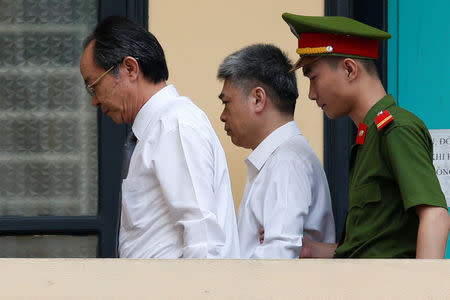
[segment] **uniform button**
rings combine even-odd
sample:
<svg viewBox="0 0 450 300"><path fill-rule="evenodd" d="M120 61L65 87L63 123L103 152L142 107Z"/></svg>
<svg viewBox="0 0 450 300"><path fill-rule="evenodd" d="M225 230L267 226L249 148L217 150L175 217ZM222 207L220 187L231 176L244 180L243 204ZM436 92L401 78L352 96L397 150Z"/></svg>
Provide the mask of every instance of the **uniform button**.
<svg viewBox="0 0 450 300"><path fill-rule="evenodd" d="M361 130L359 132L359 136L363 136L364 132L365 131Z"/></svg>
<svg viewBox="0 0 450 300"><path fill-rule="evenodd" d="M326 49L327 52L332 52L333 51L333 47L331 46L327 46Z"/></svg>

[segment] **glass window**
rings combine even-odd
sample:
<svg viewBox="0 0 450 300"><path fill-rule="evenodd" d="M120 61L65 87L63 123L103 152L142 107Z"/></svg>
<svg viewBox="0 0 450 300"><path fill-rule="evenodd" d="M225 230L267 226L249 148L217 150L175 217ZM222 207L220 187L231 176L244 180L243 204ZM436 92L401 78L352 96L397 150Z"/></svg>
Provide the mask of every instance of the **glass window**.
<svg viewBox="0 0 450 300"><path fill-rule="evenodd" d="M93 235L83 236L47 235L26 235L24 236L0 236L0 257L7 258L67 258L96 257L97 247L97 236Z"/></svg>
<svg viewBox="0 0 450 300"><path fill-rule="evenodd" d="M51 215L67 216L78 215L96 215L98 194L97 129L97 115L84 88L83 80L79 72L79 62L82 51L82 41L90 33L97 22L97 0L56 0L52 1L26 0L0 0L0 94L0 216L11 215L28 216Z"/></svg>

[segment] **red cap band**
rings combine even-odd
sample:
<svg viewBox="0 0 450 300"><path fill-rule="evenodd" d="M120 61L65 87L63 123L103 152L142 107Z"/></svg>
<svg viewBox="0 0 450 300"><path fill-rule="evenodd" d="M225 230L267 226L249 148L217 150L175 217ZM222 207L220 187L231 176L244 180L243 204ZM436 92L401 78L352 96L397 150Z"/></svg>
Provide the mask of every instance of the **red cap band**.
<svg viewBox="0 0 450 300"><path fill-rule="evenodd" d="M341 35L317 32L313 33L302 33L298 41L298 45L299 49L304 48L332 47L332 50L328 53L336 53L352 55L373 58L378 58L378 53L379 41L377 40L370 39L345 35Z"/></svg>

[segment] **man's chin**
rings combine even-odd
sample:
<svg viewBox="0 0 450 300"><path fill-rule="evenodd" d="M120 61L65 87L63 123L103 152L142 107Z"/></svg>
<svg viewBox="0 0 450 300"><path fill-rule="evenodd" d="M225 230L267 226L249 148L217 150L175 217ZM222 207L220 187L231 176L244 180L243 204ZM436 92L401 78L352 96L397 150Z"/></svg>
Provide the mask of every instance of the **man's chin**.
<svg viewBox="0 0 450 300"><path fill-rule="evenodd" d="M251 149L253 148L249 145L243 143L235 139L231 138L232 143L236 146L247 149Z"/></svg>
<svg viewBox="0 0 450 300"><path fill-rule="evenodd" d="M231 141L234 145L239 147L243 147L239 141L240 140L238 140L235 138L231 136Z"/></svg>
<svg viewBox="0 0 450 300"><path fill-rule="evenodd" d="M124 122L122 118L119 118L115 116L108 115L108 117L110 117L113 121L114 123L119 124L123 124Z"/></svg>

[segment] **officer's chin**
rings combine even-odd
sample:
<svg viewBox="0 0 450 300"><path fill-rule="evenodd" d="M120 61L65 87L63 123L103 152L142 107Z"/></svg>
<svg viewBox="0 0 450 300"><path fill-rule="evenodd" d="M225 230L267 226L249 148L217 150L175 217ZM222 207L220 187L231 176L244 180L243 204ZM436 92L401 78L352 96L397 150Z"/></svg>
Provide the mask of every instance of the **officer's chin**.
<svg viewBox="0 0 450 300"><path fill-rule="evenodd" d="M324 111L325 115L330 119L334 119L332 120L336 119L334 116L329 114L328 112Z"/></svg>
<svg viewBox="0 0 450 300"><path fill-rule="evenodd" d="M335 115L327 111L324 111L325 115L330 119L335 120L340 118L344 116L345 115Z"/></svg>

